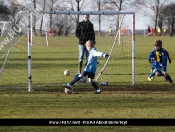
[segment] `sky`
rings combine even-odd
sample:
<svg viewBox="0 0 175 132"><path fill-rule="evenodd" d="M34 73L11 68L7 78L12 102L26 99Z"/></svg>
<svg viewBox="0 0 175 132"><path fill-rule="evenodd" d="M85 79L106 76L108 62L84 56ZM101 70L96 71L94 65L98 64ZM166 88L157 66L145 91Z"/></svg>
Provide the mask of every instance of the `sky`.
<svg viewBox="0 0 175 132"><path fill-rule="evenodd" d="M151 22L148 17L144 17L136 14L136 20L135 25L135 29L147 29L148 25L154 25L152 24L151 23Z"/></svg>

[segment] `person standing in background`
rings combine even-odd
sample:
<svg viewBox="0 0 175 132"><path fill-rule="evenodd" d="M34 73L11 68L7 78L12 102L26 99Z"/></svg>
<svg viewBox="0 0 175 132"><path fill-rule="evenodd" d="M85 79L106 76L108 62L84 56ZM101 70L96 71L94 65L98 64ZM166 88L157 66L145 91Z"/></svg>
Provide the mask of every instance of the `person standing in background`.
<svg viewBox="0 0 175 132"><path fill-rule="evenodd" d="M21 29L20 27L18 32L21 37L22 35L22 27Z"/></svg>
<svg viewBox="0 0 175 132"><path fill-rule="evenodd" d="M151 32L150 27L149 25L147 31L148 32L148 36L150 36L150 30Z"/></svg>
<svg viewBox="0 0 175 132"><path fill-rule="evenodd" d="M161 31L160 27L158 27L157 32L158 32L158 36L161 36Z"/></svg>
<svg viewBox="0 0 175 132"><path fill-rule="evenodd" d="M173 35L173 29L171 25L170 26L170 37L174 36Z"/></svg>
<svg viewBox="0 0 175 132"><path fill-rule="evenodd" d="M154 35L154 30L151 26L150 31L151 36Z"/></svg>
<svg viewBox="0 0 175 132"><path fill-rule="evenodd" d="M75 34L78 39L79 39L79 43L78 48L79 52L78 63L79 61L78 68L78 73L81 73L82 72L82 68L83 60L85 52L86 52L86 59L89 57L88 56L88 52L86 48L85 43L89 40L93 41L95 45L95 36L94 27L93 25L89 20L90 17L89 14L87 14L83 16L83 20L81 23L80 21L76 29ZM87 63L87 59L86 61L86 65Z"/></svg>
<svg viewBox="0 0 175 132"><path fill-rule="evenodd" d="M111 26L108 30L108 35L111 36L112 32Z"/></svg>
<svg viewBox="0 0 175 132"><path fill-rule="evenodd" d="M164 31L164 36L166 36L166 32L167 30L165 26Z"/></svg>
<svg viewBox="0 0 175 132"><path fill-rule="evenodd" d="M2 32L1 29L0 27L0 29L0 37Z"/></svg>

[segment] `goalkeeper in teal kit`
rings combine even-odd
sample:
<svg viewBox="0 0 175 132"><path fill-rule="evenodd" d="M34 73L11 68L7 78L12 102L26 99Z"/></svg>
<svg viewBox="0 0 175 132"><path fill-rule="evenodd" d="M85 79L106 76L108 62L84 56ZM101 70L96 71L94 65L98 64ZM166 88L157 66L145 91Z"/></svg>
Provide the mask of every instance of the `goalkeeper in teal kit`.
<svg viewBox="0 0 175 132"><path fill-rule="evenodd" d="M101 93L101 89L97 86L96 82L93 81L93 80L95 77L95 75L98 63L97 62L97 57L99 56L103 57L107 59L109 56L109 55L102 52L97 51L95 47L94 46L94 42L90 40L88 41L87 41L85 45L89 55L88 54L88 59L87 59L88 61L86 66L85 67L83 72L79 74L79 75L76 79L76 77L69 83L65 85L66 88L71 89L73 85L77 82L82 78L85 76L88 76L89 80L89 83L94 87L95 91L94 95L95 94L99 94Z"/></svg>
<svg viewBox="0 0 175 132"><path fill-rule="evenodd" d="M170 60L169 53L163 48L162 47L162 41L160 40L156 40L154 43L155 48L151 51L148 57L148 61L152 64L152 72L148 78L149 81L153 81L152 80L155 75L160 76L164 76L165 80L168 80L172 86L173 84L173 82L170 76L167 72L167 60L168 58L170 64L171 62L171 58Z"/></svg>

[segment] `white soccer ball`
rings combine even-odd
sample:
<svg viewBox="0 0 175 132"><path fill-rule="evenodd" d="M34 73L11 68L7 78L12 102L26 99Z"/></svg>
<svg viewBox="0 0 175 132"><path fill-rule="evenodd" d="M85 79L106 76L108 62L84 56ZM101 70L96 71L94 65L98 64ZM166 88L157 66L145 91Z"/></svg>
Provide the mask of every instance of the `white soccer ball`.
<svg viewBox="0 0 175 132"><path fill-rule="evenodd" d="M70 71L69 70L65 70L64 73L65 76L69 76L70 75Z"/></svg>
<svg viewBox="0 0 175 132"><path fill-rule="evenodd" d="M68 94L72 94L73 90L71 87L71 89L65 88L64 91L64 93Z"/></svg>

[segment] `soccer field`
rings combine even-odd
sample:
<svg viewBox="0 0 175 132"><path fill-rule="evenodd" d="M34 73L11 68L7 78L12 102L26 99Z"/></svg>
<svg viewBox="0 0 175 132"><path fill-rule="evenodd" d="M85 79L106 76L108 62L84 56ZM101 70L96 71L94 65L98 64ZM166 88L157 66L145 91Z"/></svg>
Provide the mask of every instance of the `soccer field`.
<svg viewBox="0 0 175 132"><path fill-rule="evenodd" d="M90 84L77 84L73 87L75 91L70 95L63 94L63 89L61 85L71 81L78 70L78 50L77 39L72 36L67 37L53 37L49 38L49 46L46 46L45 37L34 37L34 42L32 46L32 77L33 91L28 92L27 46L27 42L26 37L23 37L11 50L10 54L3 71L0 76L1 80L0 87L0 101L1 106L0 117L3 118L80 118L175 118L175 85L170 87L169 83L164 81L163 77L157 77L150 83L147 79L150 73L150 65L147 60L147 56L153 48L153 42L157 39L161 39L163 42L163 47L169 52L172 62L171 64L168 63L167 69L173 80L175 79L175 72L174 68L175 58L175 37L163 36L152 36L150 37L136 36L136 85L132 86L131 55L131 46L123 45L117 45L110 60L98 82L106 81L110 84L107 86L100 86L102 89L102 93L98 95L94 95L94 90ZM45 130L55 131L59 128L62 131L99 131L99 127L80 127L76 126L68 127L24 127L0 127L0 131L47 131ZM112 127L104 126L102 131L151 131L171 131L175 130L175 127ZM112 44L107 45L105 41L110 39L106 36L98 37L97 35L96 40L97 40L96 45L97 49L109 54ZM102 58L99 58L99 64L97 74L103 66L106 60ZM63 73L66 69L70 70L71 74L70 76L64 76ZM1 65L2 63L4 58L1 58ZM123 49L128 49L127 52Z"/></svg>
<svg viewBox="0 0 175 132"><path fill-rule="evenodd" d="M49 37L49 46L46 46L45 37L33 37L33 44L31 49L32 67L32 83L34 88L37 87L39 88L53 86L59 86L66 83L70 81L78 71L78 42L77 38L73 36L67 37ZM168 73L174 78L175 74L173 69L174 69L173 63L174 57L174 37L165 36L158 37L154 36L148 37L138 36L136 37L135 60L135 74L136 84L168 84L163 81L161 77L157 77L154 82L148 82L147 79L150 73L150 65L147 61L147 57L150 52L153 48L153 42L157 39L162 39L163 43L163 47L168 51L172 60L172 64L168 64ZM19 88L27 89L28 85L28 58L27 37L21 38L23 39L15 38L17 42L13 47L10 52L8 59L1 75L1 87L8 87ZM121 42L121 45L116 44L113 51L110 59L104 71L98 80L98 82L108 82L112 85L132 85L132 46L131 42L129 43ZM96 45L97 50L104 52L109 54L113 43L113 38L108 36L96 36ZM98 61L99 63L96 75L97 76L104 65L106 61L104 58L99 57ZM71 76L64 76L63 72L67 69L71 72ZM1 57L1 67L4 60L5 56ZM84 64L85 66L85 59Z"/></svg>

